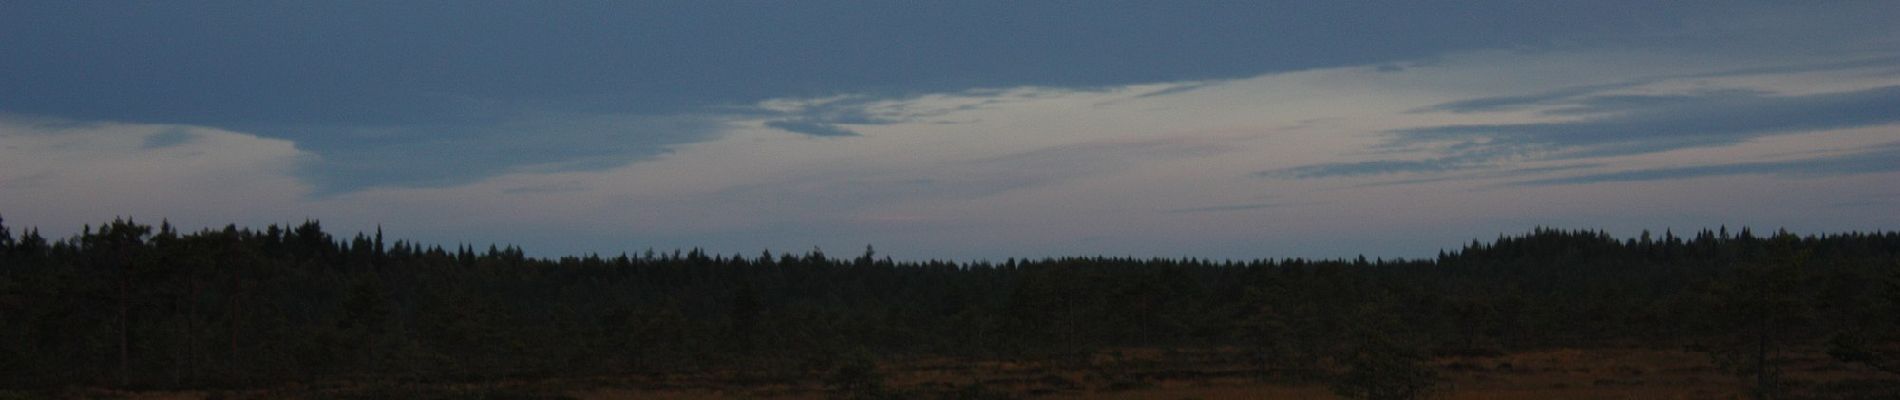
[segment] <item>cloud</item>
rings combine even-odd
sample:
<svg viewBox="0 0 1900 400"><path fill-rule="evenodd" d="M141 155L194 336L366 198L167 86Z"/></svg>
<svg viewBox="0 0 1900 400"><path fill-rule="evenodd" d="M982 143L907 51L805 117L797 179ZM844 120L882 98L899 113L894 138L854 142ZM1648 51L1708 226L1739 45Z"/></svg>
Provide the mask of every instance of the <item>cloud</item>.
<svg viewBox="0 0 1900 400"><path fill-rule="evenodd" d="M650 157L676 145L717 138L718 121L758 116L731 108L768 100L859 93L885 99L958 92L976 88L1093 88L1174 82L1214 82L1296 71L1345 67L1408 66L1389 75L1410 74L1415 61L1463 51L1494 49L1545 51L1667 40L1677 49L1699 49L1711 41L1742 41L1749 52L1782 53L1819 47L1868 46L1855 38L1892 36L1882 23L1827 24L1844 16L1856 21L1891 21L1892 7L1780 5L1745 7L1639 3L1644 13L1628 13L1629 3L1411 5L1232 3L1216 6L1132 1L1089 8L1057 3L973 2L928 6L826 2L787 4L652 3L490 4L448 8L401 4L247 4L213 8L161 2L104 8L11 2L0 15L0 89L8 98L0 112L89 120L203 126L287 140L322 158L305 172L325 195L388 186L441 187L547 165L600 169ZM836 136L865 131L860 125L893 123L889 116L797 113L773 117L772 127L811 135ZM707 117L706 125L682 127L661 119ZM1778 28L1792 15L1804 23L1750 36L1748 28ZM1203 87L1190 84L1149 93L1158 97ZM592 121L590 128L562 124L568 120ZM178 23L203 19L223 21L217 24Z"/></svg>
<svg viewBox="0 0 1900 400"><path fill-rule="evenodd" d="M298 210L311 187L293 175L297 167L314 161L314 156L298 149L290 142L235 132L194 126L73 122L0 118L0 188L0 209L12 221L26 221L58 232L76 228L80 222L92 222L117 215L208 224L235 222L275 222L308 212Z"/></svg>
<svg viewBox="0 0 1900 400"><path fill-rule="evenodd" d="M860 136L857 132L841 127L836 124L821 122L809 119L786 119L784 120L774 120L766 122L765 126L807 135L823 137L837 137Z"/></svg>
<svg viewBox="0 0 1900 400"><path fill-rule="evenodd" d="M1633 182L1741 175L1764 175L1782 177L1808 177L1900 172L1900 143L1893 143L1867 151L1844 155L1783 161L1731 163L1677 167L1640 169L1523 181L1510 184L1518 186L1574 185L1613 182Z"/></svg>
<svg viewBox="0 0 1900 400"><path fill-rule="evenodd" d="M1569 118L1559 122L1442 125L1390 130L1377 147L1430 154L1423 158L1391 159L1318 163L1258 172L1257 176L1308 179L1417 173L1426 174L1493 168L1515 162L1563 160L1651 154L1675 150L1730 145L1761 137L1891 124L1900 120L1900 86L1883 86L1854 90L1783 96L1756 89L1730 88L1671 94L1591 94L1610 88L1627 88L1624 84L1573 87L1535 96L1482 98L1483 102L1451 102L1434 107L1461 109L1536 104L1546 107L1539 115Z"/></svg>
<svg viewBox="0 0 1900 400"><path fill-rule="evenodd" d="M298 173L318 186L317 194L325 196L377 187L443 187L469 183L501 174L529 171L604 170L667 153L670 146L707 140L724 131L727 117L700 115L657 116L545 113L519 116L490 124L474 123L425 124L376 128L328 127L297 129L293 136L314 138L297 142L300 148L322 155L320 161L300 167Z"/></svg>
<svg viewBox="0 0 1900 400"><path fill-rule="evenodd" d="M1503 148L1548 149L1560 157L1574 157L1643 154L1690 147L1730 144L1760 136L1868 126L1899 122L1900 86L1886 86L1862 90L1804 95L1776 96L1764 95L1759 92L1729 90L1677 96L1594 96L1564 108L1565 113L1594 115L1576 121L1541 123L1454 125L1395 130L1393 142L1403 144L1434 142L1479 143L1484 147Z"/></svg>
<svg viewBox="0 0 1900 400"><path fill-rule="evenodd" d="M1852 60L1745 67L1706 72L1681 73L1642 77L1614 82L1568 86L1534 93L1482 97L1446 102L1411 110L1415 113L1438 112L1468 113L1508 111L1538 106L1571 105L1579 98L1594 97L1605 97L1614 98L1620 96L1597 96L1603 93L1672 81L1769 75L1782 75L1888 67L1900 64L1900 57L1889 56L1851 59Z"/></svg>
<svg viewBox="0 0 1900 400"><path fill-rule="evenodd" d="M1253 203L1207 206L1169 209L1164 211L1171 213L1193 213L1216 212L1244 211L1277 208L1322 204L1318 202L1258 202Z"/></svg>
<svg viewBox="0 0 1900 400"><path fill-rule="evenodd" d="M1229 150L1219 142L1161 138L1157 139L1114 141L1106 140L1064 144L983 157L960 158L922 165L898 165L881 169L854 171L827 170L820 174L805 174L761 182L736 185L708 195L708 201L728 201L715 199L759 199L775 204L757 206L770 209L787 203L806 208L803 214L820 214L852 211L917 201L968 200L1002 196L1014 191L1051 187L1082 179L1114 174L1146 164L1208 155Z"/></svg>
<svg viewBox="0 0 1900 400"><path fill-rule="evenodd" d="M989 194L1019 188L1050 184L1083 177L1114 173L1133 166L1160 161L1209 156L1231 150L1228 146L1217 141L1176 138L1160 138L1132 141L1096 141L1058 145L959 163L932 173L943 175L938 179L969 187L982 188L977 193Z"/></svg>
<svg viewBox="0 0 1900 400"><path fill-rule="evenodd" d="M1548 174L1554 172L1601 168L1610 164L1604 163L1576 163L1569 164L1529 167L1521 167L1498 170L1468 172L1446 176L1437 176L1374 182L1356 185L1355 187L1365 188L1385 186L1484 180L1494 180L1502 178L1513 178Z"/></svg>
<svg viewBox="0 0 1900 400"><path fill-rule="evenodd" d="M501 193L510 194L544 194L561 193L584 192L593 188L577 180L566 181L513 187L501 190Z"/></svg>
<svg viewBox="0 0 1900 400"><path fill-rule="evenodd" d="M1401 160L1379 160L1325 163L1305 165L1283 169L1258 172L1255 176L1268 177L1286 177L1303 179L1320 178L1370 176L1406 173L1429 173L1455 171L1494 165L1504 155L1480 151L1433 158Z"/></svg>
<svg viewBox="0 0 1900 400"><path fill-rule="evenodd" d="M381 222L393 234L432 243L512 241L541 256L699 245L723 253L760 249L855 248L870 242L900 257L1089 254L1267 256L1372 253L1427 256L1448 238L1483 236L1552 221L1618 225L1751 221L1884 221L1861 210L1789 210L1786 192L1825 201L1856 198L1886 175L1861 173L1815 182L1774 178L1794 167L1741 166L1740 180L1690 179L1660 188L1609 192L1590 184L1520 184L1512 182L1743 162L1774 163L1867 143L1879 115L1820 115L1741 134L1715 120L1796 104L1815 114L1860 105L1889 108L1891 95L1873 91L1900 83L1876 74L1895 64L1889 45L1856 52L1787 52L1791 43L1733 39L1745 45L1703 53L1693 37L1660 47L1628 46L1623 41L1673 35L1689 20L1724 22L1729 12L1675 4L1639 16L1614 6L1469 6L1471 13L1425 13L1444 6L1294 6L1281 25L1266 17L1285 5L1218 10L1136 2L1126 6L1017 12L1008 6L708 5L702 7L557 5L530 14L486 9L426 10L395 3L389 13L315 5L309 14L262 13L256 26L187 26L175 36L155 35L198 8L154 5L113 18L56 25L59 9L0 13L0 37L32 39L0 41L0 56L81 53L64 58L0 57L0 93L10 93L7 110L99 120L176 123L75 123L64 148L38 139L0 138L0 211L86 222L121 212L256 225L312 217L342 229ZM1835 125L1864 127L1850 134L1786 135ZM1356 17L1368 24L1336 25L1314 15ZM142 167L73 173L118 162ZM547 31L548 19L579 19Z"/></svg>
<svg viewBox="0 0 1900 400"><path fill-rule="evenodd" d="M145 137L144 143L139 148L148 150L155 149L160 149L185 144L195 139L195 135L188 131L183 129L167 129Z"/></svg>
<svg viewBox="0 0 1900 400"><path fill-rule="evenodd" d="M1213 86L1220 84L1220 81L1199 81L1197 82L1187 82L1168 85L1161 89L1146 92L1134 97L1136 98L1145 98L1165 96L1180 94Z"/></svg>
<svg viewBox="0 0 1900 400"><path fill-rule="evenodd" d="M947 124L968 122L941 119L946 115L1072 93L1117 90L1122 88L1064 88L1020 87L1016 88L977 88L941 93L882 95L867 93L808 99L774 99L761 102L758 106L748 109L750 113L778 117L763 122L766 127L818 137L838 137L861 136L858 132L842 125L874 126L919 123ZM1170 87L1156 92L1163 92L1189 85L1166 85ZM1138 97L1156 94L1152 92Z"/></svg>
<svg viewBox="0 0 1900 400"><path fill-rule="evenodd" d="M1565 87L1553 90L1530 94L1484 97L1447 102L1413 110L1412 112L1452 112L1461 113L1499 111L1546 104L1553 101L1571 99L1576 97L1598 93L1610 90L1627 88L1643 84L1644 81L1625 82Z"/></svg>

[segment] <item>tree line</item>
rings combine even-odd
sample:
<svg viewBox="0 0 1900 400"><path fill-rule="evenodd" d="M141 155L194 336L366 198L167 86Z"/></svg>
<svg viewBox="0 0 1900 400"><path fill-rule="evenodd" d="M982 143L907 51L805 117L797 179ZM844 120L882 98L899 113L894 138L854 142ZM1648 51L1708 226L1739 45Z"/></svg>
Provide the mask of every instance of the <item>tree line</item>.
<svg viewBox="0 0 1900 400"><path fill-rule="evenodd" d="M868 247L860 254L837 258L817 249L802 253L710 254L699 249L551 258L526 257L518 246L446 247L383 238L381 232L334 237L314 221L257 230L233 226L190 232L117 218L63 239L0 227L0 387L93 386L141 388L269 385L330 379L458 380L731 370L796 373L833 370L852 361L843 356L1006 358L1072 357L1115 348L1233 348L1264 376L1338 376L1339 368L1392 369L1437 355L1486 354L1553 347L1640 346L1700 349L1770 391L1776 381L1775 352L1798 347L1826 348L1839 358L1893 371L1900 329L1900 232L1847 233L1812 236L1720 230L1619 239L1598 231L1543 229L1465 245L1426 259L1255 259L1073 257L992 261L893 261Z"/></svg>

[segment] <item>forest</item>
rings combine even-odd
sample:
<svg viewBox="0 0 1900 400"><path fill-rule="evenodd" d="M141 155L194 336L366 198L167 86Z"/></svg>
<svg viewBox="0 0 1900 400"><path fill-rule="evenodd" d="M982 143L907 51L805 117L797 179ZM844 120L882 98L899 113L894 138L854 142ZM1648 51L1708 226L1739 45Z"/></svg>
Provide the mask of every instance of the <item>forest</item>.
<svg viewBox="0 0 1900 400"><path fill-rule="evenodd" d="M810 251L721 255L693 249L535 259L514 246L435 245L383 238L381 232L332 235L316 221L257 229L234 226L191 232L117 218L62 239L0 225L0 387L26 393L75 387L135 390L271 387L333 381L453 382L724 372L731 382L822 382L831 398L925 397L881 384L877 367L907 360L1082 360L1136 349L1216 356L1249 379L1325 382L1341 397L1407 398L1445 387L1431 359L1463 355L1491 355L1559 348L1680 348L1706 355L1745 393L1769 399L1804 390L1780 355L1809 349L1869 371L1900 375L1900 232L1854 232L1807 236L1729 228L1617 238L1600 231L1547 229L1464 244L1424 259L1255 259L1073 257L966 261L895 261L868 247L842 256ZM944 398L1010 398L1024 394L988 391L977 382ZM1101 371L1112 382L1158 379ZM1900 379L1867 384L1875 397Z"/></svg>

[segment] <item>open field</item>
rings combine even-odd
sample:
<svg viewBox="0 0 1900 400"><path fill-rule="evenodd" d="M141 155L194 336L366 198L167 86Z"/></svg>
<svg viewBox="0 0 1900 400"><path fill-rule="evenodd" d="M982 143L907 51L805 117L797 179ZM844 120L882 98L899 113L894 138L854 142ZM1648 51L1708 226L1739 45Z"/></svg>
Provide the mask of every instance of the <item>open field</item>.
<svg viewBox="0 0 1900 400"><path fill-rule="evenodd" d="M1172 399L1337 398L1322 381L1259 376L1237 352L1129 350L1099 354L1090 359L1025 362L926 359L880 365L873 376L893 398L960 399L1040 398L1047 399ZM1611 348L1607 349L1557 349L1490 356L1440 357L1433 364L1443 379L1439 399L1745 399L1749 382L1720 370L1703 353L1675 350ZM717 373L504 381L489 383L326 384L228 392L124 392L97 390L70 390L54 393L7 393L13 397L160 399L267 398L343 398L634 399L645 398L694 399L756 398L769 399L818 399L838 397L826 382L836 380L827 373L784 374L759 371L728 371ZM1900 398L1900 377L1836 361L1815 350L1783 355L1782 362L1790 391L1797 398Z"/></svg>

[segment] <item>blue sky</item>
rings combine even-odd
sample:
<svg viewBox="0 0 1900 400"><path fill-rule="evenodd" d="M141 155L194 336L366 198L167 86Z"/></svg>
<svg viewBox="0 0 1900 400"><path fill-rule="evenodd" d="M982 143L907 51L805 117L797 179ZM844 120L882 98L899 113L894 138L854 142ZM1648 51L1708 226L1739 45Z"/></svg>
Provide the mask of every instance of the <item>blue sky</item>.
<svg viewBox="0 0 1900 400"><path fill-rule="evenodd" d="M898 257L988 258L1054 255L1213 256L1423 256L1470 239L1548 226L1635 231L1748 225L1814 231L1894 228L1900 195L1900 41L1900 8L1880 2L1459 2L785 2L179 2L104 4L0 2L0 212L12 225L31 224L55 232L118 215L171 219L184 225L265 224L316 218L342 230L375 228L431 242L513 242L540 256L698 246L723 253L876 246Z"/></svg>

